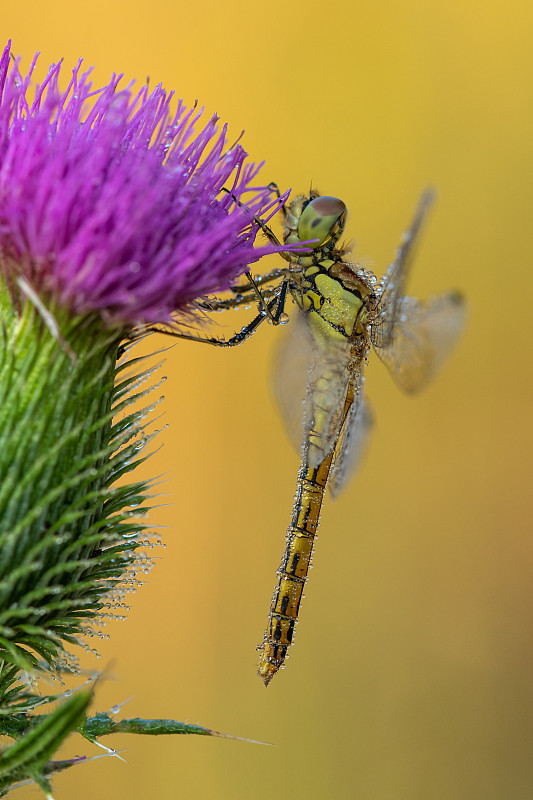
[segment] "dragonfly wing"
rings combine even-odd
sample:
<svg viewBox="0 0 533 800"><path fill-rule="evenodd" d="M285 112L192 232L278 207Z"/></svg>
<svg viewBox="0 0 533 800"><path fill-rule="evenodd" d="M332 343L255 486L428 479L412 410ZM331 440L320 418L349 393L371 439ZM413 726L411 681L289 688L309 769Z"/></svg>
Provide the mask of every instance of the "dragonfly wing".
<svg viewBox="0 0 533 800"><path fill-rule="evenodd" d="M337 440L344 410L344 403L351 377L349 372L350 352L349 343L332 341L327 347L318 347L309 330L306 314L301 313L292 314L286 335L276 355L273 379L274 392L290 439L298 450L309 441L308 457L310 466L317 467L332 450Z"/></svg>
<svg viewBox="0 0 533 800"><path fill-rule="evenodd" d="M355 394L354 400L341 431L337 445L334 463L331 471L328 485L332 496L336 497L345 486L358 467L367 445L373 420L372 412L363 392L363 382L362 376Z"/></svg>
<svg viewBox="0 0 533 800"><path fill-rule="evenodd" d="M351 357L349 344L338 341L330 342L328 348L316 348L314 360L311 366L305 404L304 423L304 441L308 443L307 457L309 466L316 467L331 453L337 442L343 420L345 402L349 386L354 377L350 368Z"/></svg>
<svg viewBox="0 0 533 800"><path fill-rule="evenodd" d="M371 337L372 343L378 347L386 347L391 343L395 321L398 315L400 305L405 293L405 289L414 251L414 246L434 198L433 192L428 189L422 194L413 220L410 226L404 233L394 261L389 267L385 276L375 319L372 328Z"/></svg>
<svg viewBox="0 0 533 800"><path fill-rule="evenodd" d="M310 370L315 358L315 346L308 328L304 315L295 309L280 336L280 342L274 353L272 381L274 395L282 416L288 437L296 450L300 452L304 437L304 427L303 422L305 410Z"/></svg>
<svg viewBox="0 0 533 800"><path fill-rule="evenodd" d="M403 298L399 305L396 323L393 329L391 341L385 346L375 346L375 352L385 364L398 386L407 393L415 393L424 388L438 372L457 341L465 326L466 316L466 308L462 296L455 292L421 301L409 297Z"/></svg>

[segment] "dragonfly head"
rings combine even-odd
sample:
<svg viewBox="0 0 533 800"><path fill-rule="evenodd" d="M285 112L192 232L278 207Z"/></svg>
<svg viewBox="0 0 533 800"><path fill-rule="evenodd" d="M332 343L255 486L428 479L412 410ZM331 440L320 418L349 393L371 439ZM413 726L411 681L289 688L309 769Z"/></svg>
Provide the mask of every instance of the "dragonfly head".
<svg viewBox="0 0 533 800"><path fill-rule="evenodd" d="M317 249L330 242L335 243L343 232L347 211L346 206L340 199L328 196L316 196L303 205L298 224L298 237L300 241L315 239L319 241L307 245L313 249Z"/></svg>

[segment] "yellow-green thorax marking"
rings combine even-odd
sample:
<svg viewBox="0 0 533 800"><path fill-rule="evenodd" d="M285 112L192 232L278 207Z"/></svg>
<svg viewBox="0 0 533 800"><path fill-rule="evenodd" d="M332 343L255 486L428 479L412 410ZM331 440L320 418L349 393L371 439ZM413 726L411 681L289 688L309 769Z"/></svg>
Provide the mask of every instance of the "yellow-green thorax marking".
<svg viewBox="0 0 533 800"><path fill-rule="evenodd" d="M375 278L342 260L347 251L336 245L345 228L346 208L341 200L312 193L308 197L299 196L291 204L287 213L284 240L287 244L316 239L310 246L313 252L300 255L293 252L289 254L291 280L290 289L293 298L307 318L309 332L316 346L317 358L309 388L312 419L308 420L292 518L287 533L285 551L277 573L278 581L271 603L267 628L260 650L259 672L266 686L283 663L292 639L309 567L325 489L335 454L335 448L347 416L358 390L357 378L360 366L370 347L369 324L377 304ZM343 360L342 395L339 399L340 376L333 357L337 349L348 357Z"/></svg>
<svg viewBox="0 0 533 800"><path fill-rule="evenodd" d="M307 245L313 248L313 253L300 256L290 253L291 271L294 275L294 284L291 289L295 301L308 316L310 331L317 344L329 347L333 340L351 341L355 344L366 332L369 313L376 305L375 286L352 265L342 261L347 251L336 246L344 228L346 216L346 206L341 200L312 193L308 198L300 196L291 203L287 216L284 237L285 243L291 244L316 238L318 242Z"/></svg>

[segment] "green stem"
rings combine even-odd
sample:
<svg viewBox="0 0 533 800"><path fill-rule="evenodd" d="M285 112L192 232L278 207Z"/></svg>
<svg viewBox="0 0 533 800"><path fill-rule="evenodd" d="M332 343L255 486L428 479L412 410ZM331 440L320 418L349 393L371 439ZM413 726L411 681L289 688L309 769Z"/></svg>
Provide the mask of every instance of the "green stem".
<svg viewBox="0 0 533 800"><path fill-rule="evenodd" d="M10 688L17 674L8 665L27 670L46 665L50 669L64 669L68 662L63 643L76 643L88 622L100 613L108 592L113 589L135 559L135 532L141 533L142 525L132 523L130 505L145 503L145 484L113 487L116 478L136 466L139 443L134 438L141 430L138 411L116 423L112 418L125 406L124 391L138 376L121 383L119 405L115 401L116 362L123 331L106 328L98 317L74 317L54 308L52 312L59 334L45 324L42 312L29 301L15 296L0 282L0 308L3 344L0 357L0 674L10 677L0 683L0 707L14 704Z"/></svg>

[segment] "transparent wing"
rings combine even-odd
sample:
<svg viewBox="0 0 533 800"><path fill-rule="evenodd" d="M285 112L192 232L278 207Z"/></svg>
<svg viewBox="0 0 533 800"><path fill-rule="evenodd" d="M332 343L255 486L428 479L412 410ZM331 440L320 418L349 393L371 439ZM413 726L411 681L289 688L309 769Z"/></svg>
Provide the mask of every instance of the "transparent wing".
<svg viewBox="0 0 533 800"><path fill-rule="evenodd" d="M407 393L415 393L424 388L436 375L464 329L466 320L466 307L462 296L457 293L450 293L423 301L419 301L413 298L403 298L398 308L397 319L392 332L392 338L387 346L375 346L375 352L385 364L398 386Z"/></svg>
<svg viewBox="0 0 533 800"><path fill-rule="evenodd" d="M288 437L296 450L300 452L304 436L304 428L303 423L310 372L315 356L315 347L303 314L294 307L289 322L280 333L279 343L275 350L273 363L272 382L273 392L283 420Z"/></svg>
<svg viewBox="0 0 533 800"><path fill-rule="evenodd" d="M345 486L358 467L367 445L373 420L372 412L363 393L363 380L361 379L354 401L343 426L337 444L335 460L331 471L328 485L332 496L336 497Z"/></svg>
<svg viewBox="0 0 533 800"><path fill-rule="evenodd" d="M305 405L304 424L304 433L308 442L307 458L310 467L316 467L331 453L337 442L344 414L345 401L355 365L351 364L350 347L348 343L334 340L327 348L315 349L315 357L311 367Z"/></svg>
<svg viewBox="0 0 533 800"><path fill-rule="evenodd" d="M301 313L295 313L291 317L287 332L276 356L273 380L274 391L289 437L298 450L304 442L309 441L308 458L310 466L318 466L334 447L339 434L347 391L350 380L350 348L348 343L333 341L327 348L317 347L309 331L306 316Z"/></svg>
<svg viewBox="0 0 533 800"><path fill-rule="evenodd" d="M398 315L400 304L405 293L405 289L416 241L434 199L434 193L428 188L421 197L411 225L406 231L403 236L394 261L389 267L385 276L376 318L372 328L371 337L372 343L378 347L385 347L391 343L395 321Z"/></svg>

